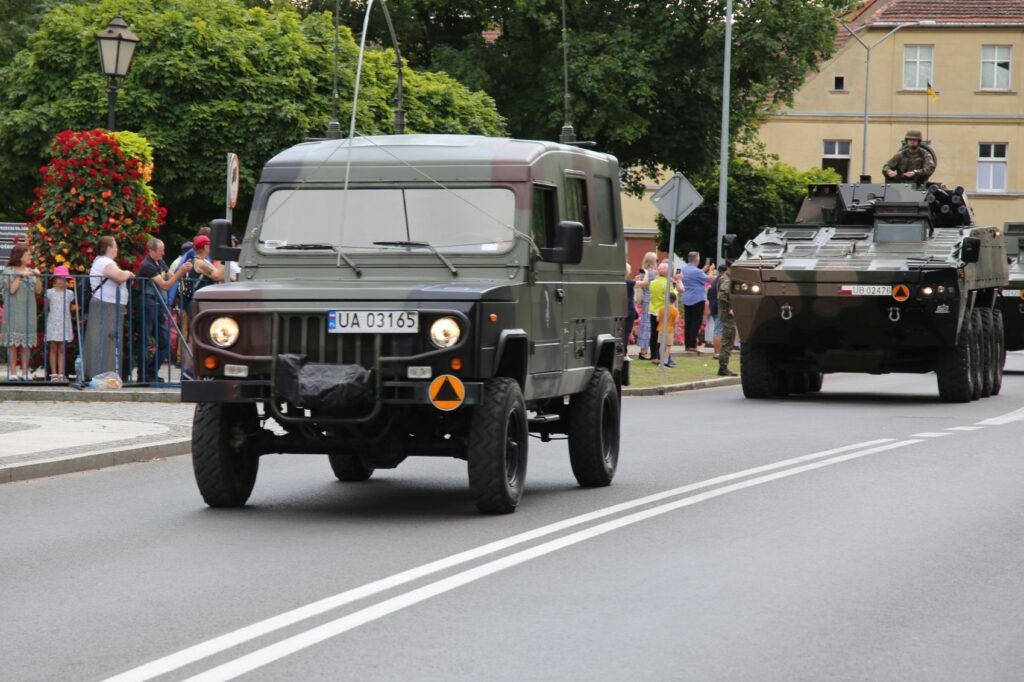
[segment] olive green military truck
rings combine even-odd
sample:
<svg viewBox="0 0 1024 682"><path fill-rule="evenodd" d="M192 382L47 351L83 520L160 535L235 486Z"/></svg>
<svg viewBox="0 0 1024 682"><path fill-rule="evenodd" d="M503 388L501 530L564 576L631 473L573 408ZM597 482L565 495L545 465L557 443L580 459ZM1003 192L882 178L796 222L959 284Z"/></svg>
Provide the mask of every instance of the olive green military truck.
<svg viewBox="0 0 1024 682"><path fill-rule="evenodd" d="M936 371L941 400L961 403L1000 392L1003 360L1002 314L997 304L999 290L1007 285L1008 273L1004 242L999 228L977 226L962 187L951 191L937 185L919 189L908 184L868 184L812 185L794 224L769 227L746 244L734 266L732 303L741 340L741 381L746 398L761 398L820 390L824 373L838 372L883 373Z"/></svg>
<svg viewBox="0 0 1024 682"><path fill-rule="evenodd" d="M196 403L192 438L195 477L204 500L215 508L244 505L253 489L260 456L269 453L326 453L334 473L341 481L364 481L378 468L393 468L412 454L466 459L472 496L481 512L512 513L520 500L525 479L529 436L566 436L573 473L581 486L608 486L618 462L621 387L624 377L625 257L616 158L556 143L466 136L407 135L319 141L296 145L268 161L255 191L251 216L239 253L226 248L225 226L215 226L214 241L223 260L237 259L242 269L238 282L203 288L195 296L190 343L199 379L182 383L182 400Z"/></svg>
<svg viewBox="0 0 1024 682"><path fill-rule="evenodd" d="M1024 350L1024 259L1024 222L1006 222L1003 227L1009 270L1008 288L1001 289L999 302L1005 333L1005 350Z"/></svg>

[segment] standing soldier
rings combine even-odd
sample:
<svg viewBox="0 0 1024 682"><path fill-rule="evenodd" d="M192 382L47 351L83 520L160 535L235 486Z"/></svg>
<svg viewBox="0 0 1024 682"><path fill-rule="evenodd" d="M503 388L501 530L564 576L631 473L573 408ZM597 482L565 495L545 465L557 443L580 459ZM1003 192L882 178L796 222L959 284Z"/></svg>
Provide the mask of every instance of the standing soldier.
<svg viewBox="0 0 1024 682"><path fill-rule="evenodd" d="M890 179L900 178L904 181L911 182L922 186L934 172L936 166L934 157L930 151L921 146L921 134L919 130L908 130L905 137L905 146L892 157L883 167L883 175Z"/></svg>
<svg viewBox="0 0 1024 682"><path fill-rule="evenodd" d="M736 373L730 370L728 365L736 334L736 329L733 311L731 307L731 261L726 261L719 270L717 297L719 318L722 325L722 334L721 349L719 355L719 376L736 376Z"/></svg>

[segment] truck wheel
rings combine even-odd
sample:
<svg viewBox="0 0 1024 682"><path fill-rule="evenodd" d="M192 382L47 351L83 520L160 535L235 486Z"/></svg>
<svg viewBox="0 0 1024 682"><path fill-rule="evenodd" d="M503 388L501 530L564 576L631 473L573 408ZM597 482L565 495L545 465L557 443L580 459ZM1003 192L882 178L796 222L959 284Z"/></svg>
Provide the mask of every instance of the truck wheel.
<svg viewBox="0 0 1024 682"><path fill-rule="evenodd" d="M972 346L971 359L973 386L972 400L977 400L981 398L985 371L984 370L984 362L986 353L983 352L982 331L980 312L979 308L974 308L971 313L972 335Z"/></svg>
<svg viewBox="0 0 1024 682"><path fill-rule="evenodd" d="M818 371L807 371L808 381L808 392L813 393L817 393L821 391L823 384L823 373Z"/></svg>
<svg viewBox="0 0 1024 682"><path fill-rule="evenodd" d="M787 373L788 388L790 392L796 395L808 393L809 389L809 382L808 373L804 371L792 371Z"/></svg>
<svg viewBox="0 0 1024 682"><path fill-rule="evenodd" d="M762 399L774 397L780 389L781 379L780 373L772 366L769 349L763 345L748 342L744 342L740 348L741 364L740 369L742 389L745 397L752 399Z"/></svg>
<svg viewBox="0 0 1024 682"><path fill-rule="evenodd" d="M586 487L601 487L610 485L617 469L620 434L620 402L614 381L606 368L596 368L592 378L583 392L572 397L569 407L568 444L572 471L579 485Z"/></svg>
<svg viewBox="0 0 1024 682"><path fill-rule="evenodd" d="M349 453L336 453L327 455L331 468L338 480L345 482L359 482L368 480L374 472L374 468L366 465L361 458L356 455Z"/></svg>
<svg viewBox="0 0 1024 682"><path fill-rule="evenodd" d="M964 320L957 338L956 345L952 348L941 350L937 358L936 369L937 380L940 398L944 402L957 402L962 403L969 402L972 398L974 388L972 364L973 328L971 321L971 316L967 316Z"/></svg>
<svg viewBox="0 0 1024 682"><path fill-rule="evenodd" d="M981 367L982 379L981 398L992 396L995 381L996 367L996 355L997 351L994 334L992 314L991 308L978 311L980 321L981 341Z"/></svg>
<svg viewBox="0 0 1024 682"><path fill-rule="evenodd" d="M473 408L468 443L468 473L470 488L478 510L483 513L501 514L514 512L522 496L527 466L528 436L527 412L521 389L515 380L507 378L495 378L486 383L482 403Z"/></svg>
<svg viewBox="0 0 1024 682"><path fill-rule="evenodd" d="M996 348L995 357L995 371L992 395L998 395L1001 389L1004 368L1006 355L1005 334L1005 329L1003 320L1002 311L997 308L993 310L992 314L993 320L993 334Z"/></svg>
<svg viewBox="0 0 1024 682"><path fill-rule="evenodd" d="M208 506L219 508L243 506L253 490L259 466L259 456L246 451L247 438L259 429L255 404L200 403L195 408L192 432L192 459L195 478L201 495Z"/></svg>

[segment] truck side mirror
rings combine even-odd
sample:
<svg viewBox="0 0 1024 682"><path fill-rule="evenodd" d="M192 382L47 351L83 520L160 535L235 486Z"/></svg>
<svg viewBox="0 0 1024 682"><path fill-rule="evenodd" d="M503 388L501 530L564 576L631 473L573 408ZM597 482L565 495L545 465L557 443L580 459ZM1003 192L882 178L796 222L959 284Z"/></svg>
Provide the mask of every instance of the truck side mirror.
<svg viewBox="0 0 1024 682"><path fill-rule="evenodd" d="M218 219L211 222L211 255L214 260L236 262L240 259L241 248L231 248L231 232L232 226L230 221L223 219Z"/></svg>
<svg viewBox="0 0 1024 682"><path fill-rule="evenodd" d="M981 241L980 238L972 237L965 237L962 241L960 251L960 260L967 264L976 263L980 260Z"/></svg>
<svg viewBox="0 0 1024 682"><path fill-rule="evenodd" d="M573 221L560 221L555 228L554 239L554 248L540 248L541 257L544 261L565 264L578 264L582 261L584 230L582 223Z"/></svg>
<svg viewBox="0 0 1024 682"><path fill-rule="evenodd" d="M736 256L735 252L738 239L737 235L733 234L725 234L722 238L722 257L728 259L732 259Z"/></svg>

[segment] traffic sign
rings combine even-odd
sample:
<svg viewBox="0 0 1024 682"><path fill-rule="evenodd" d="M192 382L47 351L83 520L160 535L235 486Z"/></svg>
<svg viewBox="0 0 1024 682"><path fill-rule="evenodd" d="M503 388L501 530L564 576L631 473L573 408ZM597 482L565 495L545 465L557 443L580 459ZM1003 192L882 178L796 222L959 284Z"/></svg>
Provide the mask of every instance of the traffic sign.
<svg viewBox="0 0 1024 682"><path fill-rule="evenodd" d="M229 208L234 209L237 204L240 182L240 164L239 155L229 152L228 157L227 184L227 199Z"/></svg>
<svg viewBox="0 0 1024 682"><path fill-rule="evenodd" d="M678 172L670 179L652 196L651 200L668 221L674 224L679 222L703 203L703 198L686 178Z"/></svg>

